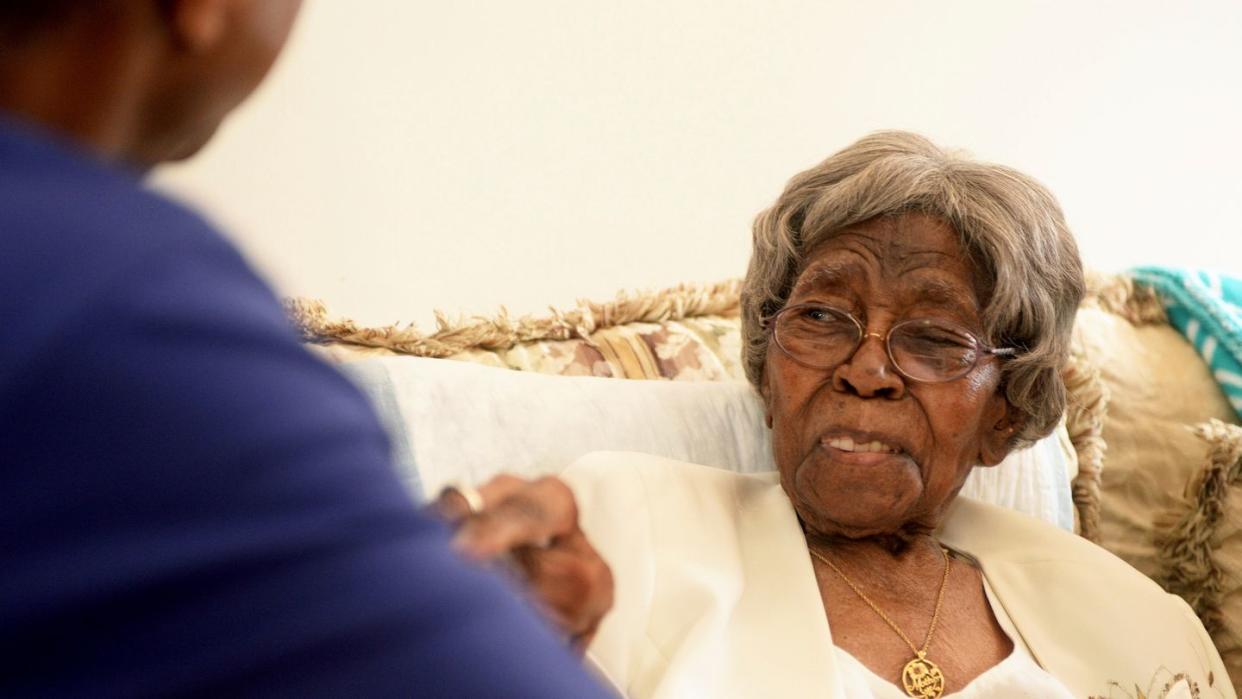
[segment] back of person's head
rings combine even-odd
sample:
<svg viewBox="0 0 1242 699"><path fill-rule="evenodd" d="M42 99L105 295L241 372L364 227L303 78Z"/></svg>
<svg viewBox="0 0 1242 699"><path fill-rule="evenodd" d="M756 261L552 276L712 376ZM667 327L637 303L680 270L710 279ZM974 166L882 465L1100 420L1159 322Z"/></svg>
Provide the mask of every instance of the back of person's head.
<svg viewBox="0 0 1242 699"><path fill-rule="evenodd" d="M0 39L7 50L0 52L0 61L16 59L23 48L33 43L57 36L69 27L85 22L97 24L100 18L118 16L118 10L127 9L125 4L130 2L129 9L136 5L128 0L0 0Z"/></svg>
<svg viewBox="0 0 1242 699"><path fill-rule="evenodd" d="M302 0L0 0L0 111L61 133L104 156L144 167L193 155L208 141L226 115L254 90L282 48Z"/></svg>
<svg viewBox="0 0 1242 699"><path fill-rule="evenodd" d="M19 39L41 31L88 4L90 0L4 0L0 5L0 35L9 40Z"/></svg>

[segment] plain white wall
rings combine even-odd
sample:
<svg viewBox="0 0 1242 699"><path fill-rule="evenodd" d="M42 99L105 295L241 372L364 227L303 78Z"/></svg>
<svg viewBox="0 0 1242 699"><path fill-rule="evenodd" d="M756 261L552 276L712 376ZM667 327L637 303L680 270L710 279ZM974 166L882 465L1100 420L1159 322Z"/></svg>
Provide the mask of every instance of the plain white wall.
<svg viewBox="0 0 1242 699"><path fill-rule="evenodd" d="M488 314L503 302L518 313L571 304L577 297L608 298L620 288L649 288L738 276L745 270L751 217L775 197L788 177L873 129L906 128L1034 174L1059 195L1089 265L1107 270L1145 263L1206 266L1242 274L1242 4L1236 0L888 1L531 0L527 2L449 2L309 0L286 53L268 82L198 159L159 172L156 183L201 206L236 239L285 294L322 297L334 313L370 323L416 321L426 329L433 309Z"/></svg>

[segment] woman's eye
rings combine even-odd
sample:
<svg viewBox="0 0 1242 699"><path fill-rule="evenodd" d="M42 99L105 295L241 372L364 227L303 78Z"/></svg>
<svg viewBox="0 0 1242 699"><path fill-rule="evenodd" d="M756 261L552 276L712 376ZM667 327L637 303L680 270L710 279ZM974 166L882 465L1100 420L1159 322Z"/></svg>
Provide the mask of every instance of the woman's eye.
<svg viewBox="0 0 1242 699"><path fill-rule="evenodd" d="M958 347L966 345L962 340L954 336L944 333L922 333L913 336L912 339L915 343L931 347Z"/></svg>
<svg viewBox="0 0 1242 699"><path fill-rule="evenodd" d="M825 308L808 308L802 314L804 318L817 324L824 325L850 324L849 320L841 314Z"/></svg>
<svg viewBox="0 0 1242 699"><path fill-rule="evenodd" d="M805 314L809 319L817 321L822 321L830 319L832 315L822 309L808 309Z"/></svg>
<svg viewBox="0 0 1242 699"><path fill-rule="evenodd" d="M956 353L973 351L974 347L968 338L948 330L929 328L921 332L904 334L897 339L898 343L917 353Z"/></svg>

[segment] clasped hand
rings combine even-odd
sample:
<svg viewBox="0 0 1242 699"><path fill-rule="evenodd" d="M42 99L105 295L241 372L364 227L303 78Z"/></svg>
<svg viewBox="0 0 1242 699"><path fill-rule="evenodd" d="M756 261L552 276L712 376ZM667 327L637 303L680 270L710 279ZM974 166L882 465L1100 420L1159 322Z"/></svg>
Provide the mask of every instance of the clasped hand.
<svg viewBox="0 0 1242 699"><path fill-rule="evenodd" d="M508 559L549 618L567 635L571 647L578 653L584 652L613 602L613 579L609 567L592 546L579 526L577 505L571 489L558 478L548 477L530 480L502 474L477 489L483 504L475 514L461 492L447 488L432 505L436 511L455 528L453 546L469 559L484 563L496 563Z"/></svg>

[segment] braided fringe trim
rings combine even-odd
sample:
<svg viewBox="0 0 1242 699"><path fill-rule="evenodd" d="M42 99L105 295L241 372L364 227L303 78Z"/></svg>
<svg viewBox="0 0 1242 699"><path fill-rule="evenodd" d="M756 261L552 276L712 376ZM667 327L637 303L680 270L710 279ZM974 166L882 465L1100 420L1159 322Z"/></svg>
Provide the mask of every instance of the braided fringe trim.
<svg viewBox="0 0 1242 699"><path fill-rule="evenodd" d="M1136 325L1168 323L1167 313L1161 299L1155 291L1149 287L1135 285L1132 278L1118 274L1106 274L1090 272L1085 275L1087 292L1081 307L1094 307L1121 316Z"/></svg>
<svg viewBox="0 0 1242 699"><path fill-rule="evenodd" d="M1106 449L1106 444L1102 436L1110 396L1107 387L1102 380L1099 369L1088 359L1079 347L1074 347L1061 375L1067 390L1066 428L1078 457L1078 473L1071 485L1072 498L1077 512L1079 533L1082 537L1094 542L1100 542L1101 492L1101 480Z"/></svg>
<svg viewBox="0 0 1242 699"><path fill-rule="evenodd" d="M1229 487L1242 479L1242 427L1227 424L1215 419L1194 427L1194 433L1209 444L1205 466L1192 483L1189 491L1190 499L1184 512L1171 514L1168 518L1169 526L1162 527L1157 555L1164 573L1160 582L1167 590L1184 598L1202 621L1210 634L1222 629L1223 619L1221 609L1224 574L1212 557L1214 538L1219 525L1226 515L1226 503Z"/></svg>
<svg viewBox="0 0 1242 699"><path fill-rule="evenodd" d="M470 349L505 349L524 342L584 338L597 330L633 322L659 322L708 315L729 315L738 312L741 280L733 279L713 284L685 284L655 292L621 293L611 302L601 303L579 300L576 308L566 311L551 309L548 317L522 316L514 320L503 307L493 318L478 316L453 322L440 312L436 313L437 330L425 335L411 325L366 327L346 319L330 319L325 304L317 299L295 298L285 301L287 311L306 341L322 343L337 342L389 349L398 353L432 357L445 357ZM1164 323L1168 319L1160 299L1151 289L1136 285L1126 276L1091 273L1087 275L1087 294L1082 306L1099 308L1123 317L1135 324Z"/></svg>
<svg viewBox="0 0 1242 699"><path fill-rule="evenodd" d="M548 317L522 316L514 320L503 307L494 317L476 317L452 322L441 312L436 312L437 331L429 335L421 333L411 325L403 326L362 327L349 320L330 320L324 302L312 299L291 299L286 301L286 309L306 342L337 342L389 349L399 353L425 357L447 357L469 349L497 350L528 342L587 338L597 330L635 322L659 322L711 315L730 315L738 312L741 280L733 279L710 285L685 284L655 292L621 293L611 302L601 303L579 300L576 308L566 311L551 309Z"/></svg>

